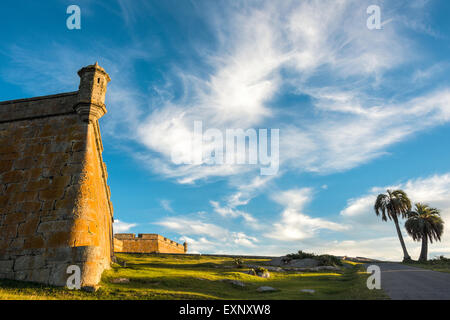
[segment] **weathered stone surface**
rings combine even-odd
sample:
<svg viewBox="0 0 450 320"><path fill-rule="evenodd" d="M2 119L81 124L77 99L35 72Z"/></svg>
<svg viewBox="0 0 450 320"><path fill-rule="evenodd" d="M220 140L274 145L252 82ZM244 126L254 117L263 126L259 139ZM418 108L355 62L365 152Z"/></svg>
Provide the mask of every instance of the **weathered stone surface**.
<svg viewBox="0 0 450 320"><path fill-rule="evenodd" d="M300 292L305 293L314 294L315 292L315 290L313 289L301 289Z"/></svg>
<svg viewBox="0 0 450 320"><path fill-rule="evenodd" d="M286 265L289 260L286 256L281 256L283 257L276 257L271 260L272 261L264 262L267 264L271 266L281 267Z"/></svg>
<svg viewBox="0 0 450 320"><path fill-rule="evenodd" d="M51 270L48 280L48 284L56 286L65 286L68 278L67 269L73 263L65 263L57 262L55 263L48 263L47 268L48 266Z"/></svg>
<svg viewBox="0 0 450 320"><path fill-rule="evenodd" d="M33 249L44 248L45 244L44 239L41 235L35 235L25 239L24 248L25 249Z"/></svg>
<svg viewBox="0 0 450 320"><path fill-rule="evenodd" d="M46 251L46 258L48 262L70 262L72 259L73 255L73 251L77 249L77 248L64 247L61 247L57 248L48 248Z"/></svg>
<svg viewBox="0 0 450 320"><path fill-rule="evenodd" d="M21 256L16 259L14 265L14 271L20 271L33 269L37 270L45 266L45 258L42 256Z"/></svg>
<svg viewBox="0 0 450 320"><path fill-rule="evenodd" d="M37 230L38 233L42 233L63 232L70 232L73 222L69 220L63 220L59 221L55 221L41 222Z"/></svg>
<svg viewBox="0 0 450 320"><path fill-rule="evenodd" d="M11 272L7 273L0 273L0 279L5 279L14 280L14 274L15 276L14 272Z"/></svg>
<svg viewBox="0 0 450 320"><path fill-rule="evenodd" d="M256 275L263 278L270 278L270 273L267 271L263 271L265 272L257 272Z"/></svg>
<svg viewBox="0 0 450 320"><path fill-rule="evenodd" d="M307 259L287 259L287 257L277 257L266 263L272 266L287 268L311 268L316 267L319 265L319 261L315 259L305 258Z"/></svg>
<svg viewBox="0 0 450 320"><path fill-rule="evenodd" d="M245 284L241 281L237 280L223 279L219 281L224 282L232 284L231 285L239 287L245 287Z"/></svg>
<svg viewBox="0 0 450 320"><path fill-rule="evenodd" d="M316 267L319 265L319 261L315 259L305 258L307 259L295 259L290 261L287 265L287 266L291 267L304 268L311 268Z"/></svg>
<svg viewBox="0 0 450 320"><path fill-rule="evenodd" d="M251 265L246 265L247 267L255 269L259 267L261 267L267 269L268 271L277 272L284 272L283 268L279 267L269 266L263 265L265 266Z"/></svg>
<svg viewBox="0 0 450 320"><path fill-rule="evenodd" d="M284 270L291 271L296 271L300 273L307 272L329 271L331 271L338 272L342 270L338 267L332 266L317 266L319 267L307 268L287 268Z"/></svg>
<svg viewBox="0 0 450 320"><path fill-rule="evenodd" d="M35 234L40 220L38 216L36 216L28 219L23 223L19 225L18 230L18 236L21 237L27 237L34 236L34 234ZM22 244L24 241L24 239L22 239Z"/></svg>
<svg viewBox="0 0 450 320"><path fill-rule="evenodd" d="M79 246L75 248L74 247L73 255L76 261L83 262L88 261L90 257L101 257L102 253L102 252L98 247L94 246Z"/></svg>
<svg viewBox="0 0 450 320"><path fill-rule="evenodd" d="M6 273L11 272L13 267L14 261L11 260L3 261L0 260L0 273Z"/></svg>
<svg viewBox="0 0 450 320"><path fill-rule="evenodd" d="M278 291L278 290L272 287L268 286L262 286L258 288L257 291L260 292L273 292Z"/></svg>
<svg viewBox="0 0 450 320"><path fill-rule="evenodd" d="M320 266L312 268L311 267L312 271L338 271L342 270L338 267L332 266Z"/></svg>
<svg viewBox="0 0 450 320"><path fill-rule="evenodd" d="M251 270L241 272L243 273L251 275L256 276L263 278L270 278L270 273L267 271L266 270L261 272L257 271L254 270L256 269L249 269Z"/></svg>
<svg viewBox="0 0 450 320"><path fill-rule="evenodd" d="M79 71L81 80L79 91L48 96L0 102L0 277L64 286L69 275L65 272L69 265L79 265L82 272L82 286L93 286L99 281L102 271L109 267L112 254L112 220L113 214L109 188L106 182L107 172L101 153L103 148L97 119L105 113L104 98L109 77L99 65L91 65Z"/></svg>
<svg viewBox="0 0 450 320"><path fill-rule="evenodd" d="M329 271L334 271L336 272L341 271L341 267L331 266L326 266L304 267L297 267L300 265L316 265L319 263L316 261L312 262L308 261L305 262L306 259L298 260L293 260L292 259L293 263L288 263L282 259L284 257L279 257L281 258L276 258L272 260L272 264L281 264L282 267L271 266L263 265L265 266L251 265L245 265L249 268L257 269L259 267L265 268L269 271L282 272L290 271L301 272L301 273L306 272ZM312 258L307 260L313 260Z"/></svg>
<svg viewBox="0 0 450 320"><path fill-rule="evenodd" d="M118 284L129 283L130 281L130 279L126 278L113 278L115 279L111 279L110 282L114 284Z"/></svg>
<svg viewBox="0 0 450 320"><path fill-rule="evenodd" d="M30 278L32 281L41 283L48 284L48 283L50 276L51 269L49 268L42 268L40 269L34 269L31 271Z"/></svg>

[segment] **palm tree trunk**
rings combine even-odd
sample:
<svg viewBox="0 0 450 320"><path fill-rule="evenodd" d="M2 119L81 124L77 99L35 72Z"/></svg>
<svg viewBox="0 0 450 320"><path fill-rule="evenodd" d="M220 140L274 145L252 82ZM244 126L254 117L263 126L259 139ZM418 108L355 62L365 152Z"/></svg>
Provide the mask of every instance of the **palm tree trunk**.
<svg viewBox="0 0 450 320"><path fill-rule="evenodd" d="M423 262L427 261L428 245L428 240L427 236L423 236L425 237L422 237L422 246L420 255L419 260L419 261L423 261Z"/></svg>
<svg viewBox="0 0 450 320"><path fill-rule="evenodd" d="M396 216L393 217L393 218L396 228L399 239L402 247L404 256L403 261L411 260L411 258L408 253L402 235L399 225L398 220Z"/></svg>

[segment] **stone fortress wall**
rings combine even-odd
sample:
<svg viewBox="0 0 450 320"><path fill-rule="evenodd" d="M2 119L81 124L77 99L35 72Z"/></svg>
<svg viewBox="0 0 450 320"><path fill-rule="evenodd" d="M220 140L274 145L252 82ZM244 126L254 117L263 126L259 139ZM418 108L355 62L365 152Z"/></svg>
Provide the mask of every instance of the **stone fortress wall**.
<svg viewBox="0 0 450 320"><path fill-rule="evenodd" d="M137 238L135 234L129 233L120 233L114 235L114 252L135 253L180 253L182 254L187 252L187 243L184 243L183 245L157 234L138 234Z"/></svg>
<svg viewBox="0 0 450 320"><path fill-rule="evenodd" d="M104 269L109 268L113 251L113 211L107 179L106 167L102 159L103 149L98 121L106 112L104 102L107 84L110 80L108 75L97 63L81 69L78 73L81 79L78 91L42 97L0 102L0 278L30 281L60 286L65 286L68 275L66 271L69 265L77 265L81 268L82 286L97 285Z"/></svg>

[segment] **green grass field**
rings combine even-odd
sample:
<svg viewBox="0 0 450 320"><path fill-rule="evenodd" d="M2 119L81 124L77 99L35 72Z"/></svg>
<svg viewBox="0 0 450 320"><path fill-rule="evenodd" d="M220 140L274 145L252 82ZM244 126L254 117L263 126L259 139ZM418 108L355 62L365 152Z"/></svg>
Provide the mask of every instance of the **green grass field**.
<svg viewBox="0 0 450 320"><path fill-rule="evenodd" d="M431 260L429 261L424 263L416 262L404 263L407 265L425 269L427 269L435 271L450 273L450 262Z"/></svg>
<svg viewBox="0 0 450 320"><path fill-rule="evenodd" d="M366 286L366 280L368 276L358 265L350 265L341 272L335 273L326 272L320 273L270 272L272 276L268 279L241 273L249 269L235 267L232 258L226 257L179 255L145 255L117 254L120 264L114 264L112 268L104 272L100 289L94 293L84 292L7 280L0 280L0 299L118 299L122 300L133 299L237 299L241 300L264 299L387 299L386 295L380 290L368 290ZM261 286L270 286L279 290L277 292L261 293L255 290ZM243 259L243 263L254 264L264 264L264 259ZM245 287L239 287L220 279L238 280L245 283ZM128 278L130 283L111 283L118 278ZM315 289L314 294L300 292L301 289Z"/></svg>

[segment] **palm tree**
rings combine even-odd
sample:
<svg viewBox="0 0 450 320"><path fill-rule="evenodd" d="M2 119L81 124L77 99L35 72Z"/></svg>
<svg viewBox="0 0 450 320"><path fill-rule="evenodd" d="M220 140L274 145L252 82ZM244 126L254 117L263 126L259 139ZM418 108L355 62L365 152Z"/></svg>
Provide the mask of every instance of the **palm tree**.
<svg viewBox="0 0 450 320"><path fill-rule="evenodd" d="M378 194L374 207L375 212L378 217L381 214L383 222L388 220L386 219L393 220L396 227L396 229L403 251L404 256L403 261L411 260L406 248L399 225L398 221L399 217L406 218L408 213L411 209L411 202L406 193L402 190L387 190L387 194Z"/></svg>
<svg viewBox="0 0 450 320"><path fill-rule="evenodd" d="M411 235L414 241L418 241L422 240L422 246L419 261L427 261L428 249L428 239L432 244L434 240L441 240L444 228L444 222L440 216L440 213L438 209L429 207L428 205L420 203L415 203L415 211L409 212L409 217L405 224L405 227L409 235Z"/></svg>

